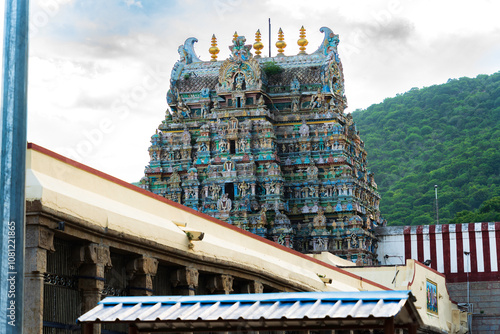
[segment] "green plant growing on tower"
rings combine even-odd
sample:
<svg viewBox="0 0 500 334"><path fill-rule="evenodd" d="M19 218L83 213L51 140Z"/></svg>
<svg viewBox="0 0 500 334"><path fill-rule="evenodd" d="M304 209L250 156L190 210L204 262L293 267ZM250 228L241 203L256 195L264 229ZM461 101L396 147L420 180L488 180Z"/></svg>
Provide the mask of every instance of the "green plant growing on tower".
<svg viewBox="0 0 500 334"><path fill-rule="evenodd" d="M284 69L273 61L269 61L264 63L262 68L264 72L265 72L267 76L271 76L277 74L282 73Z"/></svg>

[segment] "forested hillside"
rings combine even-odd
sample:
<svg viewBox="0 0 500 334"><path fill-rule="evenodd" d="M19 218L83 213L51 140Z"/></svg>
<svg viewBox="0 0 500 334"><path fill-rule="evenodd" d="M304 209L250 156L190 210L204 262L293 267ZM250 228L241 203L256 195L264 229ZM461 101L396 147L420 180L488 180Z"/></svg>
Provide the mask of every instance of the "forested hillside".
<svg viewBox="0 0 500 334"><path fill-rule="evenodd" d="M463 78L450 80L445 84L418 89L414 88L408 92L385 100L364 110L354 110L353 116L368 153L369 169L373 171L382 197L380 208L389 225L405 225L430 224L435 222L434 185L438 185L439 213L440 223L468 222L474 219L500 220L499 199L493 197L500 196L500 71L492 75L480 75L475 78Z"/></svg>

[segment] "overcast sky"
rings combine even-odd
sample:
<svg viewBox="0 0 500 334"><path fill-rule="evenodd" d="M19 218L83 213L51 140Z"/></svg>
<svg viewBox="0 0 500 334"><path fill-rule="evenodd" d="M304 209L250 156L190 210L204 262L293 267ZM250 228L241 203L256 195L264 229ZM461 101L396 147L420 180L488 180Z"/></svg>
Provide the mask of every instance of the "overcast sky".
<svg viewBox="0 0 500 334"><path fill-rule="evenodd" d="M413 88L443 83L450 78L494 73L500 70L500 2L494 0L456 1L375 1L221 0L207 1L199 0L31 0L28 123L28 140L129 182L139 181L147 163L150 137L164 117L167 106L165 99L172 67L178 58L177 47L189 37L196 37L195 51L202 60L210 60L209 50L212 33L218 37L219 59L225 59L229 53L228 47L235 31L247 37L247 42L253 43L256 30L261 29L264 45L263 54L268 55L268 18L272 18L271 38L273 46L277 39L277 31L281 27L285 33L286 55L298 54L299 28L304 25L309 42L307 52L315 51L323 39L320 27L327 26L340 36L339 52L343 65L349 111L365 107ZM276 56L276 47L271 47L271 55Z"/></svg>

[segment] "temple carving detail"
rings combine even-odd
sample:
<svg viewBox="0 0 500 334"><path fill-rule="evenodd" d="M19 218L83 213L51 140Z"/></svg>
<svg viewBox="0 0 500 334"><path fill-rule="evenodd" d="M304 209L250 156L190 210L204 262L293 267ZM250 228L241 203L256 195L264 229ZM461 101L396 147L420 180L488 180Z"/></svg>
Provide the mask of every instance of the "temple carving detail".
<svg viewBox="0 0 500 334"><path fill-rule="evenodd" d="M261 57L260 31L257 31L255 44L247 44L244 36L234 35L228 60L217 61L218 48L216 38L212 36L211 61L201 61L194 52L195 38L189 38L178 50L180 58L173 67L167 101L170 108L151 140L149 164L141 181L141 187L162 196L303 253L330 252L361 265L377 263L376 254L377 241L372 228L380 223L379 196L373 174L368 169L364 146L350 114L343 112L347 106L342 66L337 49L339 37L328 28L323 26L324 40L314 53L306 54L305 28L301 28L298 42L301 52L297 55L287 56L283 53L286 46L281 28L277 44L279 54L274 57Z"/></svg>

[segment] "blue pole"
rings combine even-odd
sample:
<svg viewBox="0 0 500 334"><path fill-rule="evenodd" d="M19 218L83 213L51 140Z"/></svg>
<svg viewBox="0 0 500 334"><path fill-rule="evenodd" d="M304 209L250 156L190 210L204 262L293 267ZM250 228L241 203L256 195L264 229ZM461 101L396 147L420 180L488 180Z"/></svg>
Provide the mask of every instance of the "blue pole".
<svg viewBox="0 0 500 334"><path fill-rule="evenodd" d="M1 236L0 247L0 333L23 333L23 293L24 259L25 207L25 176L27 129L27 89L28 55L28 0L6 0L5 10L2 105L2 116L0 120L1 135L0 192Z"/></svg>

